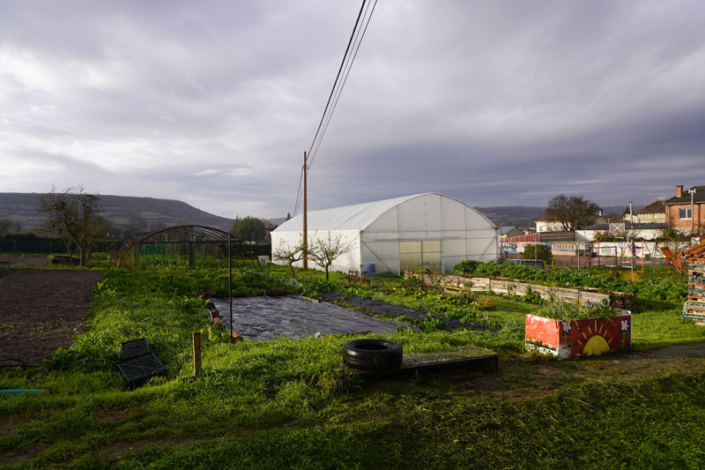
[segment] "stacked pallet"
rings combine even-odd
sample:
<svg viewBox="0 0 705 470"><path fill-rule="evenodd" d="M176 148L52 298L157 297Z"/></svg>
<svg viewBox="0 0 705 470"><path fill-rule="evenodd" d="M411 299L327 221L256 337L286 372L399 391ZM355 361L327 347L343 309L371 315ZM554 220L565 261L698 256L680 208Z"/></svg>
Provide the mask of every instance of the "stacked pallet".
<svg viewBox="0 0 705 470"><path fill-rule="evenodd" d="M705 258L689 258L688 281L688 300L684 303L683 312L683 320L686 318L692 318L700 322L705 321Z"/></svg>

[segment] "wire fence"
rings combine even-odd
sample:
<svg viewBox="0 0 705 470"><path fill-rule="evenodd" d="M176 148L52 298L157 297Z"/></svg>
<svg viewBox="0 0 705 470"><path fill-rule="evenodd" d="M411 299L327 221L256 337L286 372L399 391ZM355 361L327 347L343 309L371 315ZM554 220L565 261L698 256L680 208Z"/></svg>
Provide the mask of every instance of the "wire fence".
<svg viewBox="0 0 705 470"><path fill-rule="evenodd" d="M0 252L5 253L27 253L50 254L67 254L66 246L59 240L41 237L6 237L0 238Z"/></svg>
<svg viewBox="0 0 705 470"><path fill-rule="evenodd" d="M52 238L28 235L0 237L0 253L35 254L55 254L64 255L68 254L65 244L60 240ZM181 255L187 255L184 247L167 247L163 245L144 245L139 249L145 255L151 255L155 258L177 257ZM262 255L271 255L271 244L261 245L243 244L233 256L237 258L255 258ZM123 241L120 240L98 240L91 245L92 253L103 252L110 252ZM198 255L202 256L211 254L204 252L205 248L199 245Z"/></svg>

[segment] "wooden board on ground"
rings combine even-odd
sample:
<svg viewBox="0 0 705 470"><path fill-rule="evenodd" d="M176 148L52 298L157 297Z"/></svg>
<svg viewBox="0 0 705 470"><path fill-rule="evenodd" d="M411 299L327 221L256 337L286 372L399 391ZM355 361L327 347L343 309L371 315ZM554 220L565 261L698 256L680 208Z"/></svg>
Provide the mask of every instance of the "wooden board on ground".
<svg viewBox="0 0 705 470"><path fill-rule="evenodd" d="M491 351L478 355L478 350L471 353L461 350L454 351L444 351L427 353L405 354L403 358L402 366L394 369L381 371L367 371L351 368L353 374L364 379L380 379L395 377L406 377L413 376L419 373L429 374L459 370L477 372L498 372L499 356Z"/></svg>

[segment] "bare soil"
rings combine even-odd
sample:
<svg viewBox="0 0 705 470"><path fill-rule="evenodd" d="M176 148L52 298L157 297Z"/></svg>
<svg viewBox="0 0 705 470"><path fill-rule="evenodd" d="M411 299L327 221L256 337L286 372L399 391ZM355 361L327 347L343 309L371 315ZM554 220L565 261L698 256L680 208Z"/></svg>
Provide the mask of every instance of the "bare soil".
<svg viewBox="0 0 705 470"><path fill-rule="evenodd" d="M70 347L73 336L85 329L86 313L90 306L90 296L94 285L101 280L103 273L99 271L67 270L19 270L0 278L0 360L9 359L20 359L28 363L41 364L43 360L51 358L58 347Z"/></svg>
<svg viewBox="0 0 705 470"><path fill-rule="evenodd" d="M37 267L48 266L50 262L46 255L23 255L1 254L0 257L0 265L8 265L12 267Z"/></svg>

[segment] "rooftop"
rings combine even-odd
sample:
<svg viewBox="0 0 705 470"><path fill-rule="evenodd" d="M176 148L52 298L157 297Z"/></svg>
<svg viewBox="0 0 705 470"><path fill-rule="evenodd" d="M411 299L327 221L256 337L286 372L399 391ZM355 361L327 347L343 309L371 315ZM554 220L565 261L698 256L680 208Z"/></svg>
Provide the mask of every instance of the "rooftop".
<svg viewBox="0 0 705 470"><path fill-rule="evenodd" d="M657 200L636 212L636 215L655 214L661 214L665 213L665 200Z"/></svg>
<svg viewBox="0 0 705 470"><path fill-rule="evenodd" d="M665 202L666 205L685 204L691 204L691 195L689 191L694 189L695 191L693 201L696 203L705 203L705 185L700 186L695 186L687 190L683 189L683 196L679 197L674 197L667 200Z"/></svg>

